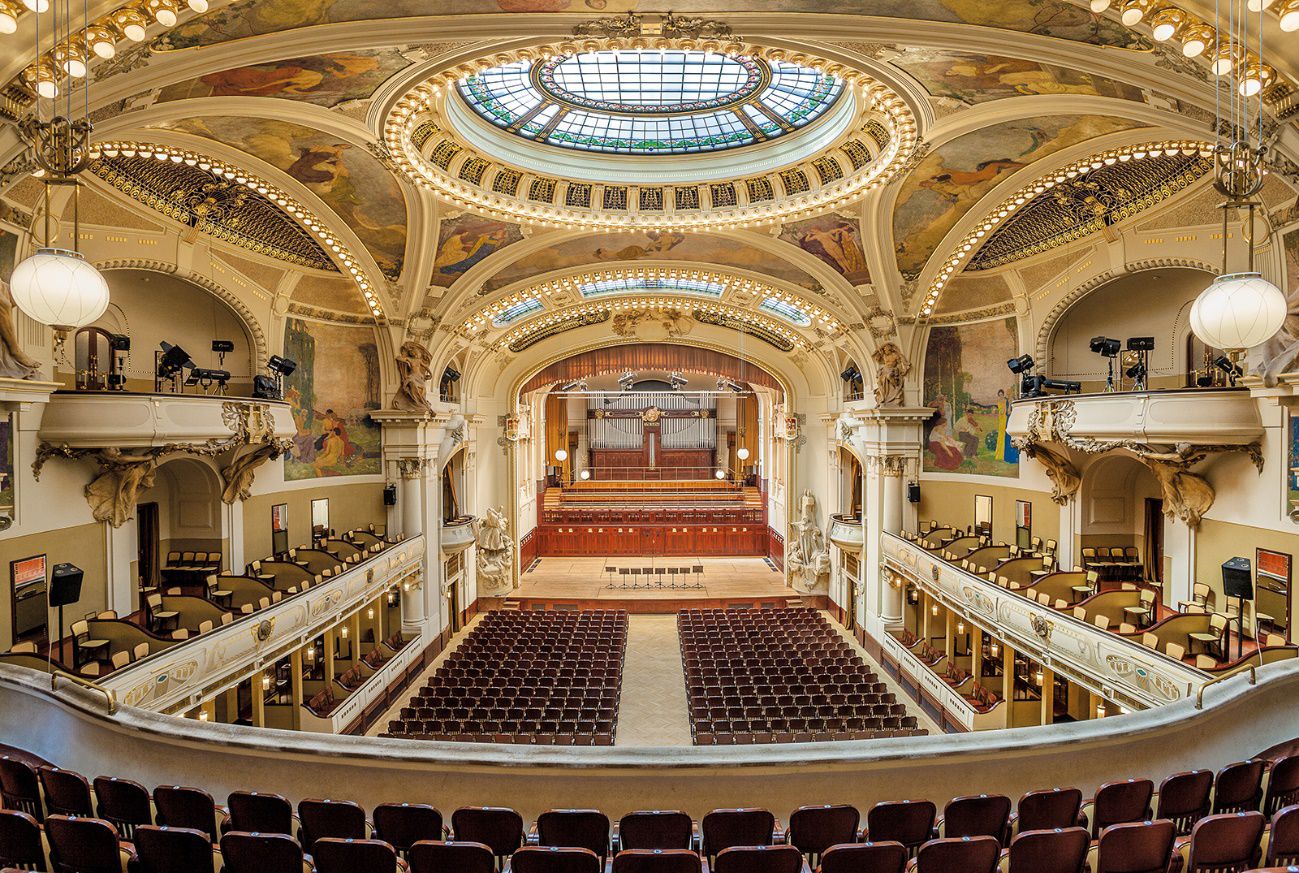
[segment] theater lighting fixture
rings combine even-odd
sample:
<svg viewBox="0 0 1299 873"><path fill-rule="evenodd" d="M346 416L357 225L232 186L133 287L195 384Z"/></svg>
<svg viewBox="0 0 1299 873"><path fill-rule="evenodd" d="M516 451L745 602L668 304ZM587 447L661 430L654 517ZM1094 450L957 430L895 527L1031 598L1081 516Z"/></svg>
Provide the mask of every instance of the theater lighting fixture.
<svg viewBox="0 0 1299 873"><path fill-rule="evenodd" d="M568 459L568 453L565 449L559 448L554 453L554 457L557 462L562 463Z"/></svg>
<svg viewBox="0 0 1299 873"><path fill-rule="evenodd" d="M1035 365L1035 360L1029 355L1025 354L1007 361L1007 366L1013 374L1022 375L1031 372Z"/></svg>
<svg viewBox="0 0 1299 873"><path fill-rule="evenodd" d="M1121 347L1121 342L1117 339L1108 338L1103 336L1092 337L1090 344L1090 350L1105 357L1110 358L1117 357Z"/></svg>
<svg viewBox="0 0 1299 873"><path fill-rule="evenodd" d="M939 608L937 603L934 603L931 607L931 615L936 617L939 613Z"/></svg>
<svg viewBox="0 0 1299 873"><path fill-rule="evenodd" d="M669 382L673 390L680 390L688 384L689 380L680 373L678 372L673 372L669 378Z"/></svg>
<svg viewBox="0 0 1299 873"><path fill-rule="evenodd" d="M750 450L746 447L741 446L737 451L736 455L739 460L743 461L747 460L750 456Z"/></svg>
<svg viewBox="0 0 1299 873"><path fill-rule="evenodd" d="M715 476L718 480L722 480L726 478L726 473L723 469L719 469L715 471Z"/></svg>
<svg viewBox="0 0 1299 873"><path fill-rule="evenodd" d="M566 383L559 388L559 392L568 392L577 391L584 392L588 390L588 384L586 380L582 379L577 379Z"/></svg>
<svg viewBox="0 0 1299 873"><path fill-rule="evenodd" d="M583 469L579 475L580 479L584 480L589 480L591 475L589 470Z"/></svg>
<svg viewBox="0 0 1299 873"><path fill-rule="evenodd" d="M638 375L632 371L626 371L618 379L618 384L623 391L629 391L633 386Z"/></svg>
<svg viewBox="0 0 1299 873"><path fill-rule="evenodd" d="M292 374L296 369L297 365L295 361L276 355L271 355L266 366L269 370L281 376L287 376Z"/></svg>
<svg viewBox="0 0 1299 873"><path fill-rule="evenodd" d="M989 650L990 656L994 658L998 657L1000 651L998 643L994 641L990 643Z"/></svg>
<svg viewBox="0 0 1299 873"><path fill-rule="evenodd" d="M172 379L184 369L193 367L192 359L184 349L164 341L160 343L162 353L157 362L156 371L158 379L163 380Z"/></svg>

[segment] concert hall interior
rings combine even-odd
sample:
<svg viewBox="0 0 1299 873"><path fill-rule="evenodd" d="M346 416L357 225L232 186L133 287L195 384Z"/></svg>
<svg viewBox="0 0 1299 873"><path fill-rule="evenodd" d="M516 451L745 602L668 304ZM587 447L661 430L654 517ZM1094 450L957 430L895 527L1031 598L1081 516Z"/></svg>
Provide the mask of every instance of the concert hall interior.
<svg viewBox="0 0 1299 873"><path fill-rule="evenodd" d="M386 0L0 0L0 573L0 873L311 873L1234 873L1299 864L1299 641L1293 560L1299 555L1299 0L782 0Z"/></svg>

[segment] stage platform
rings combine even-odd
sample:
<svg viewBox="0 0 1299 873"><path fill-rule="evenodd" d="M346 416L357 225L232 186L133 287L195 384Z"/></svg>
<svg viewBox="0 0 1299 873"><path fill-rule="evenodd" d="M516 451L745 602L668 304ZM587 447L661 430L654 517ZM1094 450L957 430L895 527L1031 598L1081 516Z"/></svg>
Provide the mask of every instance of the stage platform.
<svg viewBox="0 0 1299 873"><path fill-rule="evenodd" d="M534 609L557 609L592 608L624 609L635 614L673 613L682 608L723 608L736 607L769 608L787 605L825 606L822 598L804 596L785 585L784 575L765 559L754 557L661 557L611 556L607 557L542 557L520 578L520 588L500 600L499 608ZM628 590L620 587L625 580L631 585L633 577L615 572L620 568L691 568L702 565L703 573L640 575L638 588Z"/></svg>

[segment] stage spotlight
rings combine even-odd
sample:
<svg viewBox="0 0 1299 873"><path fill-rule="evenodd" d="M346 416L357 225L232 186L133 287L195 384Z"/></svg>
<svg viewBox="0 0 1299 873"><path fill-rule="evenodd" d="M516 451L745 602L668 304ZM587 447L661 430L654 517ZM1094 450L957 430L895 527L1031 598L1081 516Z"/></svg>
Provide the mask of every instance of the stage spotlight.
<svg viewBox="0 0 1299 873"><path fill-rule="evenodd" d="M124 352L131 350L131 341L128 335L109 335L110 350L117 352Z"/></svg>
<svg viewBox="0 0 1299 873"><path fill-rule="evenodd" d="M1224 355L1218 357L1213 361L1214 365L1226 375L1229 386L1235 386L1239 378L1244 375L1244 371L1242 367Z"/></svg>
<svg viewBox="0 0 1299 873"><path fill-rule="evenodd" d="M670 374L669 381L670 385L673 390L679 390L688 384L689 380L683 376L680 372L674 372Z"/></svg>
<svg viewBox="0 0 1299 873"><path fill-rule="evenodd" d="M584 392L588 390L588 385L585 379L577 379L566 383L559 388L559 392L566 392L577 391Z"/></svg>
<svg viewBox="0 0 1299 873"><path fill-rule="evenodd" d="M1080 392L1081 386L1081 382L1070 380L1060 380L1045 378L1042 383L1043 388L1068 394L1072 393L1076 394Z"/></svg>
<svg viewBox="0 0 1299 873"><path fill-rule="evenodd" d="M220 394L225 392L231 374L227 370L194 367L190 370L184 384L191 386L201 386L209 390L214 384Z"/></svg>
<svg viewBox="0 0 1299 873"><path fill-rule="evenodd" d="M1128 351L1139 351L1146 352L1155 350L1155 338L1150 336L1143 337L1132 337L1128 339L1126 347Z"/></svg>
<svg viewBox="0 0 1299 873"><path fill-rule="evenodd" d="M290 376L296 369L297 365L295 361L276 355L271 355L266 365L267 368L279 376Z"/></svg>
<svg viewBox="0 0 1299 873"><path fill-rule="evenodd" d="M157 359L156 374L159 380L168 380L173 378L184 369L189 369L193 367L192 359L184 349L164 341L160 343L163 354Z"/></svg>
<svg viewBox="0 0 1299 873"><path fill-rule="evenodd" d="M1029 373L1035 365L1035 360L1029 355L1025 354L1007 361L1007 366L1013 374L1020 375Z"/></svg>
<svg viewBox="0 0 1299 873"><path fill-rule="evenodd" d="M224 359L226 354L234 351L234 344L232 340L212 340L211 350L218 354L218 367L224 367Z"/></svg>
<svg viewBox="0 0 1299 873"><path fill-rule="evenodd" d="M442 377L443 381L450 382L454 382L459 381L462 375L454 366L448 365L445 369Z"/></svg>
<svg viewBox="0 0 1299 873"><path fill-rule="evenodd" d="M846 382L853 382L859 380L861 377L861 373L855 364L849 364L847 368L840 373L841 379Z"/></svg>
<svg viewBox="0 0 1299 873"><path fill-rule="evenodd" d="M629 391L633 386L637 378L637 374L632 371L626 371L618 379L618 384L623 391Z"/></svg>
<svg viewBox="0 0 1299 873"><path fill-rule="evenodd" d="M728 390L737 393L744 393L745 389L743 385L729 378L723 376L718 378L717 383L717 390L722 391Z"/></svg>
<svg viewBox="0 0 1299 873"><path fill-rule="evenodd" d="M1090 344L1090 350L1105 357L1110 358L1116 358L1120 350L1121 344L1120 340L1102 336L1092 337Z"/></svg>

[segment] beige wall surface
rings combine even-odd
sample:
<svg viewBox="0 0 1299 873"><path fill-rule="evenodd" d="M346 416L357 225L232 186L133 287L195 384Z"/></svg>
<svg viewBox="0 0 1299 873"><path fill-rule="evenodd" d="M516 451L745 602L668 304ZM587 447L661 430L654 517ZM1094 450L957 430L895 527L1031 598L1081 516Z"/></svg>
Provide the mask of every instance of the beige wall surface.
<svg viewBox="0 0 1299 873"><path fill-rule="evenodd" d="M1288 554L1294 559L1299 556L1299 533L1243 525L1207 518L1201 520L1197 540L1195 581L1209 584L1217 594L1215 605L1223 608L1221 564L1233 557L1245 557L1254 565L1256 548L1264 548ZM1292 577L1291 592L1291 610L1294 610L1294 580Z"/></svg>
<svg viewBox="0 0 1299 873"><path fill-rule="evenodd" d="M106 609L107 596L104 525L98 523L47 531L0 541L0 572L4 573L3 588L4 594L0 601L0 651L11 645L13 625L10 562L40 554L47 554L47 570L57 563L71 563L82 569L84 574L80 600L76 604L64 608L65 627L83 616L88 611ZM56 620L52 611L50 621Z"/></svg>
<svg viewBox="0 0 1299 873"><path fill-rule="evenodd" d="M245 559L249 561L266 557L272 553L271 509L274 504L287 503L289 546L298 546L310 542L311 516L311 500L329 498L330 526L340 534L348 530L373 524L380 527L385 521L385 508L382 502L383 483L348 484L343 479L321 479L319 486L254 495L243 503Z"/></svg>
<svg viewBox="0 0 1299 873"><path fill-rule="evenodd" d="M1058 539L1060 516L1059 508L1051 499L1050 494L1009 486L989 484L985 481L974 483L921 479L921 500L918 508L922 526L930 520L963 528L974 524L975 516L975 495L987 495L993 497L993 539L1010 543L1015 542L1015 500L1026 500L1032 504L1032 535L1046 539Z"/></svg>

